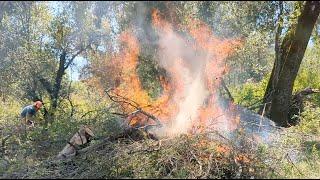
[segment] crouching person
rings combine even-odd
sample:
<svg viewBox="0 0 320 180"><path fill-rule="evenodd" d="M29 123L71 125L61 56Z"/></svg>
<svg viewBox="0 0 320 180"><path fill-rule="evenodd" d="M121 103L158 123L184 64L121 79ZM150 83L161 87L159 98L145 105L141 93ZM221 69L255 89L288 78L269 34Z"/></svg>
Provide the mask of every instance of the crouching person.
<svg viewBox="0 0 320 180"><path fill-rule="evenodd" d="M58 159L66 158L72 156L76 155L78 150L84 145L85 145L90 142L92 137L94 137L94 135L90 128L87 126L81 126L78 132L75 133L72 137L67 143L63 149L57 156Z"/></svg>
<svg viewBox="0 0 320 180"><path fill-rule="evenodd" d="M36 114L43 105L44 104L40 101L37 101L33 104L29 105L23 108L21 112L20 117L21 123L20 130L25 131L30 128L34 127L34 122L35 116Z"/></svg>

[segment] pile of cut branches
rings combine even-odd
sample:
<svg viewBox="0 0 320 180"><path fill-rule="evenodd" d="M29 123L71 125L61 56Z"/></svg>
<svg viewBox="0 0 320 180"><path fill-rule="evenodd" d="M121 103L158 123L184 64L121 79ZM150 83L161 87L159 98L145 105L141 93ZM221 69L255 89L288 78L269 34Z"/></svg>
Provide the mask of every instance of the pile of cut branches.
<svg viewBox="0 0 320 180"><path fill-rule="evenodd" d="M269 169L265 168L262 160L253 152L252 148L243 144L241 148L231 141L212 141L211 137L216 136L216 139L222 135L212 132L209 139L209 134L187 135L183 135L175 138L163 139L159 141L155 141L147 138L139 141L131 139L127 137L110 137L101 142L89 147L85 149L76 157L59 161L52 160L43 162L37 166L33 167L27 167L24 169L23 178L261 178ZM10 175L5 178L11 178Z"/></svg>

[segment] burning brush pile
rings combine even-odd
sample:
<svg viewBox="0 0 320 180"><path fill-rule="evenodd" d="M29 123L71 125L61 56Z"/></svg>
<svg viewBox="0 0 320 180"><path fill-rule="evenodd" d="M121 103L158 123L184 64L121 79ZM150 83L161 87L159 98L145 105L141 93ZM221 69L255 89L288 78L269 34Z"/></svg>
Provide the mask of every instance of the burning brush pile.
<svg viewBox="0 0 320 180"><path fill-rule="evenodd" d="M218 95L218 91L223 81L222 77L229 71L225 61L228 56L231 55L235 48L241 45L240 41L231 39L220 39L215 36L207 25L197 20L192 21L189 26L185 27L186 33L182 35L176 32L171 24L161 18L159 11L154 10L152 14L152 22L155 30L158 34L158 54L157 63L166 71L165 75L159 77L163 90L161 96L156 99L152 99L142 87L137 71L138 59L140 52L139 42L132 32L128 31L121 34L120 39L123 46L118 55L109 61L117 70L115 79L117 79L116 87L107 90L106 92L111 100L119 106L117 114L122 116L129 127L144 129L151 133L157 137L175 137L182 134L190 134L207 133L212 131L216 131L225 134L230 135L237 130L242 129L252 132L257 137L262 135L265 137L266 130L271 131L275 129L273 123L269 120L254 114L232 103Z"/></svg>
<svg viewBox="0 0 320 180"><path fill-rule="evenodd" d="M163 89L161 95L155 99L150 97L147 91L143 89L137 71L138 61L141 48L138 40L131 31L123 32L120 37L122 47L117 55L108 60L104 66L113 67L111 72L115 80L115 86L104 91L112 102L113 114L120 116L125 127L123 132L109 137L78 152L78 158L65 159L61 162L51 162L45 165L45 174L41 177L70 178L143 178L149 177L168 178L249 178L263 177L264 170L271 172L269 168L264 168L263 157L255 155L259 142L267 142L276 129L271 121L244 109L219 96L219 89L223 82L222 78L229 70L226 64L226 58L232 54L235 48L241 45L240 41L231 39L218 39L207 25L197 20L192 20L191 25L184 28L186 32L183 36L176 32L171 24L160 17L159 11L154 10L152 14L152 24L158 36L157 62L167 73L159 77L159 81ZM36 177L37 171L29 173L28 177ZM61 167L59 163L65 163Z"/></svg>
<svg viewBox="0 0 320 180"><path fill-rule="evenodd" d="M184 27L186 33L182 35L176 32L171 24L160 17L158 10L153 10L152 19L153 26L158 35L158 55L157 62L167 73L159 78L163 90L160 96L155 99L150 97L142 87L137 71L138 59L140 52L139 42L132 31L126 31L121 34L120 40L123 45L118 54L108 61L109 65L114 68L112 72L116 86L105 91L112 103L117 105L113 113L120 116L126 126L124 132L105 139L80 151L77 157L59 161L52 161L44 163L34 170L30 170L26 177L42 178L179 178L263 178L265 171L272 172L265 164L262 156L257 155L258 145L262 142L269 142L278 130L271 121L234 104L218 95L218 91L223 81L222 77L229 71L225 61L228 56L232 54L235 48L241 45L240 41L232 39L218 39L207 25L197 20L192 20L189 26Z"/></svg>
<svg viewBox="0 0 320 180"><path fill-rule="evenodd" d="M220 96L218 91L223 82L223 77L229 70L225 62L227 57L232 54L235 48L241 45L240 41L231 39L218 39L207 25L197 20L193 20L189 26L185 27L186 34L182 35L176 32L171 24L161 18L158 11L154 10L152 14L153 26L158 35L158 55L157 62L167 73L159 77L163 90L160 96L155 99L150 97L147 91L143 89L137 71L138 61L141 48L137 37L130 31L123 32L120 37L122 47L117 55L110 59L107 66L113 67L112 71L115 86L104 91L116 106L114 114L120 116L125 127L124 132L106 138L101 142L79 151L79 158L71 159L61 162L52 162L46 168L47 176L58 178L144 178L150 177L169 178L260 178L268 171L273 172L265 166L263 157L256 154L260 143L270 142L278 130L271 121L234 104L230 101ZM34 173L30 173L30 177L34 177ZM94 166L99 163L99 167Z"/></svg>

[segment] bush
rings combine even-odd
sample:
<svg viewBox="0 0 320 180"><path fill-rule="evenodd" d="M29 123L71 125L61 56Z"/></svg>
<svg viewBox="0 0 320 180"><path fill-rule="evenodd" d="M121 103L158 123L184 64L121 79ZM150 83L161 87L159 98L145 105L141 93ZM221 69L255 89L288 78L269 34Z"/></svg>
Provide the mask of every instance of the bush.
<svg viewBox="0 0 320 180"><path fill-rule="evenodd" d="M316 178L320 177L320 133L319 129L320 125L320 108L318 107L307 106L302 114L302 119L299 125L288 128L282 130L280 136L269 146L262 152L261 151L261 156L268 162L267 165L275 169L274 173L269 173L267 177L274 178L293 178L297 179L304 178Z"/></svg>
<svg viewBox="0 0 320 180"><path fill-rule="evenodd" d="M262 101L264 94L268 81L269 76L265 76L265 78L261 81L257 83L255 82L248 82L244 84L237 87L233 88L230 89L231 93L233 96L235 103L241 105L245 107L249 107L252 105L259 105Z"/></svg>

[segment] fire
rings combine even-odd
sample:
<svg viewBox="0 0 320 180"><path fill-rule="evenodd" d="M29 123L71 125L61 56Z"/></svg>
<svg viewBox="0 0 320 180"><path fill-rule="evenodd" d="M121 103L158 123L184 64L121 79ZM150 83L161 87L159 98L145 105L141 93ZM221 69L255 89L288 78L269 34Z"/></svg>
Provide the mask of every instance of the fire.
<svg viewBox="0 0 320 180"><path fill-rule="evenodd" d="M183 36L176 33L171 24L161 18L159 10L153 10L152 15L152 22L155 29L159 36L159 59L158 63L168 72L170 79L164 77L160 77L160 81L164 89L161 97L155 100L151 99L148 94L142 87L136 70L138 62L139 50L139 42L130 31L123 32L119 39L124 45L120 54L116 57L114 61L118 61L119 68L121 69L120 84L114 91L131 100L140 106L143 110L152 114L158 118L167 125L167 134L172 135L191 132L200 132L209 129L217 129L232 130L236 128L239 122L237 115L227 112L220 107L217 95L217 90L221 84L220 79L228 70L225 64L225 59L232 53L235 46L239 45L238 41L229 39L225 40L220 39L215 36L207 25L198 20L193 20L186 29L188 36ZM130 121L132 126L145 123L147 117L142 115L129 116ZM124 108L128 113L135 110L129 107Z"/></svg>
<svg viewBox="0 0 320 180"><path fill-rule="evenodd" d="M137 74L136 69L138 61L139 49L139 45L137 39L133 36L131 32L127 31L122 33L120 37L120 41L122 42L124 46L122 52L119 56L115 57L114 61L121 62L117 64L120 66L121 71L120 82L120 86L116 88L115 92L125 97L142 106L147 106L151 103L150 98L145 90L141 87L141 83ZM126 110L127 112L131 112L134 110L128 106Z"/></svg>
<svg viewBox="0 0 320 180"><path fill-rule="evenodd" d="M238 155L235 157L235 162L243 164L249 163L251 160L246 156L242 154Z"/></svg>
<svg viewBox="0 0 320 180"><path fill-rule="evenodd" d="M231 148L225 145L218 145L216 148L216 152L219 153L227 155L229 155L231 151Z"/></svg>

